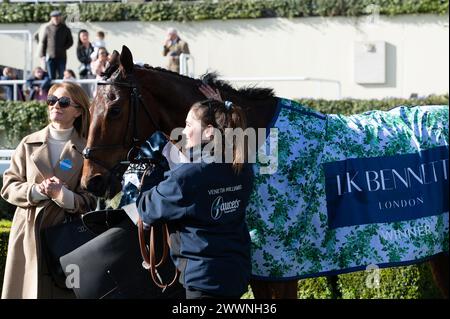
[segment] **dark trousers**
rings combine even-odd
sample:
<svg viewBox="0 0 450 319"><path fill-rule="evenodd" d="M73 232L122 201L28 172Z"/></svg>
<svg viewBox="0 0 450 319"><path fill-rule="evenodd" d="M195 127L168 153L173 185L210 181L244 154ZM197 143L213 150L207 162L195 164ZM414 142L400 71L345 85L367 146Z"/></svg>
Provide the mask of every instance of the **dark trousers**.
<svg viewBox="0 0 450 319"><path fill-rule="evenodd" d="M240 296L221 296L209 294L209 293L198 290L197 290L190 288L186 288L186 299L240 299Z"/></svg>
<svg viewBox="0 0 450 319"><path fill-rule="evenodd" d="M63 79L64 71L66 67L66 59L64 58L50 58L47 62L47 71L49 75L50 79L54 80L55 79Z"/></svg>

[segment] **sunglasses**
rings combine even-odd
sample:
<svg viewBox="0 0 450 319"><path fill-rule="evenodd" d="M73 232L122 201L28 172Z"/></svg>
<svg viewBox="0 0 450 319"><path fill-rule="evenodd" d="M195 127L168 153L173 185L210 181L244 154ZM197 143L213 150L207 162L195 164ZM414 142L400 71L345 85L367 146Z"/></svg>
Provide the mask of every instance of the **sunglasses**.
<svg viewBox="0 0 450 319"><path fill-rule="evenodd" d="M47 105L52 106L59 102L59 106L62 108L66 108L70 106L79 107L76 105L71 104L71 100L69 97L63 96L59 98L53 95L49 95L47 99Z"/></svg>

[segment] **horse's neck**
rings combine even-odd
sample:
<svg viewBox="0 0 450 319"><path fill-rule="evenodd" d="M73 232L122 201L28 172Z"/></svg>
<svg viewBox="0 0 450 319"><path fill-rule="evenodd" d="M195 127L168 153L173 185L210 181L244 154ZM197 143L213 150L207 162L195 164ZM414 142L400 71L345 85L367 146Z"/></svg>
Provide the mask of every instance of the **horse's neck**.
<svg viewBox="0 0 450 319"><path fill-rule="evenodd" d="M151 71L153 75L147 74L152 78L146 83L158 83L158 92L152 92L155 88L147 88L158 100L159 104L164 106L159 111L159 120L160 126L158 129L169 135L172 130L178 127L184 127L186 116L192 104L205 99L197 87L199 83L194 83L190 81L181 81L170 74L155 73ZM241 107L245 110L247 117L247 126L254 128L266 128L271 121L275 113L277 101L276 97L271 97L264 99L251 99L235 91L223 91L222 96L224 100L229 100Z"/></svg>
<svg viewBox="0 0 450 319"><path fill-rule="evenodd" d="M173 129L184 126L185 122L185 119L190 107L190 101L194 99L190 97L192 89L185 89L178 83L170 77L170 74L160 74L156 71L146 70L145 80L144 83L143 91L152 94L146 98L156 104L158 109L153 110L157 117L158 126L157 129L169 135ZM156 82L158 86L154 86Z"/></svg>

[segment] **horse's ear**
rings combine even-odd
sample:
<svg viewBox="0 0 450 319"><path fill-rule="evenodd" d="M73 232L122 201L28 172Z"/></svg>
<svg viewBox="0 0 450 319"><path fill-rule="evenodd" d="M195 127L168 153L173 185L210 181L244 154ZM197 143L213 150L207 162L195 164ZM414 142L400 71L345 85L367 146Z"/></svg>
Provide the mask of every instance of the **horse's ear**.
<svg viewBox="0 0 450 319"><path fill-rule="evenodd" d="M122 48L122 50L120 56L120 64L122 67L123 71L127 74L131 73L133 70L134 65L133 60L132 54L128 47L124 45Z"/></svg>

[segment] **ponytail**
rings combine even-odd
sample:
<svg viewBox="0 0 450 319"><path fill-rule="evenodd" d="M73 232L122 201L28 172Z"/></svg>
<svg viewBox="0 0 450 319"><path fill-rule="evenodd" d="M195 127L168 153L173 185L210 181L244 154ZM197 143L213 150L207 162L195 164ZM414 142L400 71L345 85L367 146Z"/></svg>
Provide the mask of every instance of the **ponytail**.
<svg viewBox="0 0 450 319"><path fill-rule="evenodd" d="M219 149L223 150L227 147L232 147L233 160L232 164L234 171L238 174L241 172L243 165L247 158L246 149L246 144L244 138L233 138L232 145L226 145L225 143L227 139L226 136L234 129L240 128L244 131L247 127L247 123L245 114L241 107L238 106L229 101L222 102L220 101L208 99L194 104L191 109L196 115L196 116L201 122L203 127L210 125L217 129L221 132L222 136L221 144Z"/></svg>

